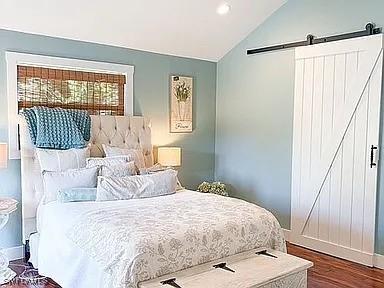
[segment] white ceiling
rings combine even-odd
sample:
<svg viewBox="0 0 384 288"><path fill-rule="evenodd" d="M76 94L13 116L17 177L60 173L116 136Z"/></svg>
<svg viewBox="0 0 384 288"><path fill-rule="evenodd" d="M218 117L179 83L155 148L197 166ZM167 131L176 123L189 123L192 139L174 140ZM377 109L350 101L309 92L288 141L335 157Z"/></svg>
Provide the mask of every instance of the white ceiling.
<svg viewBox="0 0 384 288"><path fill-rule="evenodd" d="M217 61L283 4L287 0L223 0L231 5L231 10L228 14L223 16L216 13L217 8L223 1L219 0L106 0L0 0L0 28L45 35L87 41L166 54Z"/></svg>

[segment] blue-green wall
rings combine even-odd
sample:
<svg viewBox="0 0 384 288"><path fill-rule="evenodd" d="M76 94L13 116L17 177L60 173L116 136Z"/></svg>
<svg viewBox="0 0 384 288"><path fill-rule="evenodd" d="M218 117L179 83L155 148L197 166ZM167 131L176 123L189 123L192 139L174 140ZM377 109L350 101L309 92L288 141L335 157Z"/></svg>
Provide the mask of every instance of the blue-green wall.
<svg viewBox="0 0 384 288"><path fill-rule="evenodd" d="M216 63L185 58L168 56L121 48L68 40L40 36L0 30L0 141L7 141L7 111L5 51L12 51L62 57L135 65L134 84L134 115L144 115L151 118L154 142L155 145L176 145L182 147L183 166L180 171L181 182L187 187L194 188L203 180L212 180L214 173L215 104L216 90ZM190 75L194 77L194 132L189 134L170 134L168 126L169 88L169 77L174 74ZM6 170L0 170L0 196L9 196L21 200L20 183L20 161L11 160ZM21 244L21 211L19 207L17 213L13 213L9 222L5 229L0 232L0 247L13 247Z"/></svg>
<svg viewBox="0 0 384 288"><path fill-rule="evenodd" d="M287 50L246 57L246 49L280 43L302 40L310 33L320 37L357 30L362 30L367 22L374 22L380 27L384 27L384 0L290 0L244 40L218 62L216 134L216 157L215 178L231 184L235 195L255 202L271 210L279 219L283 227L289 228L290 216L291 154L294 86L294 50ZM384 255L384 170L382 161L380 167L379 192L378 199L376 251ZM384 133L381 134L382 143Z"/></svg>

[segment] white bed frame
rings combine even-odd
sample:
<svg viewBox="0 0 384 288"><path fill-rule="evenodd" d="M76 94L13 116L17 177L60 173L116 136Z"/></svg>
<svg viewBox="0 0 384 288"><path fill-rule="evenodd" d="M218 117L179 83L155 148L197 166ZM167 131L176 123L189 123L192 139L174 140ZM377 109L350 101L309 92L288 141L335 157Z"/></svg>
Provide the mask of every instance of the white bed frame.
<svg viewBox="0 0 384 288"><path fill-rule="evenodd" d="M141 116L97 116L95 115L91 117L91 137L89 143L91 153L91 157L103 157L102 143L107 145L131 148L140 148L143 150L147 167L153 165L153 152L151 138L151 127L149 119ZM32 143L25 119L21 116L19 120L20 128L21 175L22 203L22 238L24 245L28 241L31 234L37 232L36 223L36 217L38 205L43 195L43 188L40 167L35 155L35 147Z"/></svg>
<svg viewBox="0 0 384 288"><path fill-rule="evenodd" d="M242 287L259 287L263 288L282 287L288 287L307 288L307 275L306 270L313 264L305 260L283 253L275 251L269 251L279 256L273 262L267 256L260 256L254 251L249 251L217 260L213 263L207 263L195 266L177 273L139 283L139 287L148 288L161 288L165 282L174 281L182 286L186 283L185 287L200 287L204 286L228 288L240 283ZM142 117L116 116L91 116L92 122L90 145L91 151L91 156L96 157L104 156L101 144L107 144L132 148L143 148L147 167L153 164L153 152L151 140L151 132L149 119ZM23 243L29 241L31 245L31 261L35 267L38 267L39 233L36 233L36 219L37 209L43 193L42 186L42 179L39 164L35 156L35 147L31 142L25 119L21 118L20 124L22 198L22 223ZM238 273L234 274L224 274L211 266L220 262L228 263ZM87 268L96 271L92 267ZM57 275L47 275L52 277Z"/></svg>

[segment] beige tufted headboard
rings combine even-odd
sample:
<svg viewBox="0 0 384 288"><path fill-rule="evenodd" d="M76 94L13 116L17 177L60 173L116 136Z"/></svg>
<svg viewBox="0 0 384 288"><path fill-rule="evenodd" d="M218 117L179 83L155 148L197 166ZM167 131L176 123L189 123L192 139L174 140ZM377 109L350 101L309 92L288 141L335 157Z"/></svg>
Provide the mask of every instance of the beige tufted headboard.
<svg viewBox="0 0 384 288"><path fill-rule="evenodd" d="M91 157L99 157L103 156L102 144L107 144L114 146L133 148L141 148L144 154L147 167L153 165L153 153L151 139L151 133L150 122L148 118L137 116L91 116L91 138L89 142L91 154ZM36 232L36 216L37 208L43 194L43 187L40 166L35 156L35 147L32 143L25 119L20 116L20 139L21 161L22 211L22 223L23 243L25 243L31 233Z"/></svg>

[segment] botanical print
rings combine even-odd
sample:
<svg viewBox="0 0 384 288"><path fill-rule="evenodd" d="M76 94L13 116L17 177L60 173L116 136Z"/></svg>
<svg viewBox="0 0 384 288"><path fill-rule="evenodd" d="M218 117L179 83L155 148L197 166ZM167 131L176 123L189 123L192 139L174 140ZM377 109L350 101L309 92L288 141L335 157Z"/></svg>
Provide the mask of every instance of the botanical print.
<svg viewBox="0 0 384 288"><path fill-rule="evenodd" d="M276 218L268 211L256 205L238 199L207 193L185 191L170 195L136 200L128 200L127 205L113 208L99 208L83 214L76 223L68 232L67 236L97 262L108 276L105 280L104 287L125 288L136 288L138 282L148 280L197 265L261 247L266 247L285 252L286 248L282 230Z"/></svg>
<svg viewBox="0 0 384 288"><path fill-rule="evenodd" d="M171 103L170 128L171 132L192 132L192 107L193 85L193 77L177 76L171 76L171 87L170 91Z"/></svg>

